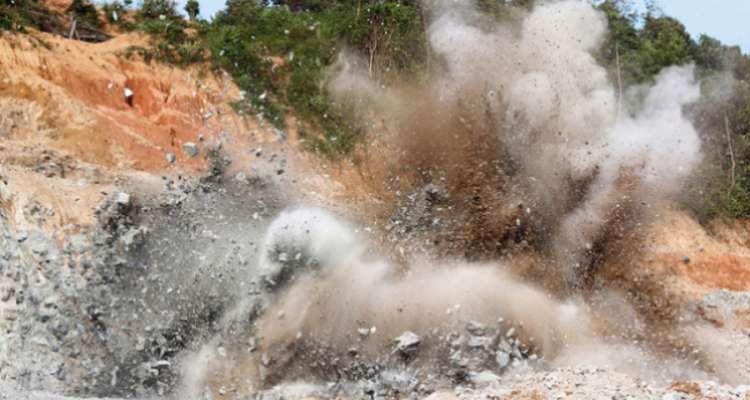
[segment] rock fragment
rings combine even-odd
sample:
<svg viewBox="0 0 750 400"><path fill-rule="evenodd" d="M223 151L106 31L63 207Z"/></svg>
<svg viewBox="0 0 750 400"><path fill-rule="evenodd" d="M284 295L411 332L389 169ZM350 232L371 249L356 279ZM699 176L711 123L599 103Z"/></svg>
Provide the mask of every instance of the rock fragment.
<svg viewBox="0 0 750 400"><path fill-rule="evenodd" d="M506 368L510 363L510 355L507 353L503 351L497 351L496 354L495 360L499 368Z"/></svg>
<svg viewBox="0 0 750 400"><path fill-rule="evenodd" d="M421 342L421 337L414 333L410 331L406 331L399 336L395 340L395 351L405 356L409 356L414 354L418 349Z"/></svg>
<svg viewBox="0 0 750 400"><path fill-rule="evenodd" d="M473 335L479 336L483 336L485 335L487 330L486 326L478 322L474 321L469 321L466 326L466 330Z"/></svg>
<svg viewBox="0 0 750 400"><path fill-rule="evenodd" d="M671 391L666 393L660 398L663 400L688 400L692 398L692 396L690 396L684 393L673 391Z"/></svg>
<svg viewBox="0 0 750 400"><path fill-rule="evenodd" d="M115 202L119 205L125 207L129 206L131 203L131 197L128 193L124 192L118 192L115 196Z"/></svg>
<svg viewBox="0 0 750 400"><path fill-rule="evenodd" d="M133 104L134 93L132 89L128 87L124 87L123 93L126 103L132 108Z"/></svg>
<svg viewBox="0 0 750 400"><path fill-rule="evenodd" d="M192 158L198 155L200 151L199 147L196 143L192 142L187 142L183 144L183 150L185 154Z"/></svg>

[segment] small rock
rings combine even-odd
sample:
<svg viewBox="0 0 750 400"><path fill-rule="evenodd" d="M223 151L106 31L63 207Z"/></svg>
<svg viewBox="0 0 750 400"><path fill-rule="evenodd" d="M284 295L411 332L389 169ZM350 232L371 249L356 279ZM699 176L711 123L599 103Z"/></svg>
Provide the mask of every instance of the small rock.
<svg viewBox="0 0 750 400"><path fill-rule="evenodd" d="M133 90L128 87L125 87L123 93L125 99L128 105L132 107L134 94Z"/></svg>
<svg viewBox="0 0 750 400"><path fill-rule="evenodd" d="M446 192L444 188L431 183L423 188L425 194L429 200L433 201L438 200L446 196Z"/></svg>
<svg viewBox="0 0 750 400"><path fill-rule="evenodd" d="M176 160L176 156L175 154L170 152L171 153L166 153L165 158L168 163L174 163Z"/></svg>
<svg viewBox="0 0 750 400"><path fill-rule="evenodd" d="M198 155L200 151L199 147L196 143L192 142L187 142L183 144L183 150L190 158L194 157Z"/></svg>
<svg viewBox="0 0 750 400"><path fill-rule="evenodd" d="M492 342L492 338L483 336L471 336L467 342L467 346L471 348L489 348Z"/></svg>
<svg viewBox="0 0 750 400"><path fill-rule="evenodd" d="M664 400L690 400L688 399L692 398L685 394L679 392L673 391L671 391L664 394L661 399Z"/></svg>
<svg viewBox="0 0 750 400"><path fill-rule="evenodd" d="M151 368L157 369L162 368L167 368L171 367L171 363L169 361L165 360L160 360L155 362L154 361L151 365Z"/></svg>
<svg viewBox="0 0 750 400"><path fill-rule="evenodd" d="M510 363L510 356L508 353L501 351L497 351L496 354L495 360L496 362L500 368L506 368Z"/></svg>
<svg viewBox="0 0 750 400"><path fill-rule="evenodd" d="M397 338L395 340L395 351L396 351L404 355L410 355L416 352L421 342L421 338L416 334L412 332L408 331L402 334Z"/></svg>
<svg viewBox="0 0 750 400"><path fill-rule="evenodd" d="M115 197L115 201L118 205L125 206L129 206L131 201L131 198L129 194L124 192L118 192Z"/></svg>
<svg viewBox="0 0 750 400"><path fill-rule="evenodd" d="M486 327L482 324L478 322L474 321L469 321L466 326L466 330L473 335L480 336L484 336L486 333Z"/></svg>
<svg viewBox="0 0 750 400"><path fill-rule="evenodd" d="M471 382L477 387L486 387L492 384L500 381L499 377L490 371L484 371L470 374L470 378Z"/></svg>
<svg viewBox="0 0 750 400"><path fill-rule="evenodd" d="M133 246L141 236L144 232L140 229L130 229L122 235L120 239L125 246L128 247Z"/></svg>
<svg viewBox="0 0 750 400"><path fill-rule="evenodd" d="M363 338L365 338L369 336L370 334L370 328L359 328L357 331L359 335Z"/></svg>
<svg viewBox="0 0 750 400"><path fill-rule="evenodd" d="M513 349L513 348L511 345L511 344L504 340L501 340L498 344L498 349L506 353L511 353Z"/></svg>

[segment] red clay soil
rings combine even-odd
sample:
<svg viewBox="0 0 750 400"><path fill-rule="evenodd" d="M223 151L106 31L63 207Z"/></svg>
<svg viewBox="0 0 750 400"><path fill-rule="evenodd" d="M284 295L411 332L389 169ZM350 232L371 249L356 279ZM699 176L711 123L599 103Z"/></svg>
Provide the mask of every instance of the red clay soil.
<svg viewBox="0 0 750 400"><path fill-rule="evenodd" d="M180 146L187 141L197 142L200 134L208 141L225 129L230 134L241 134L245 125L230 109L228 103L239 96L237 88L224 76L215 76L206 66L181 69L155 63L148 64L138 60L128 60L123 56L129 46L146 45L144 37L124 34L104 43L92 44L35 32L35 38L24 35L4 35L0 40L0 99L25 100L28 107L19 106L22 112L28 112L30 118L40 120L47 130L44 134L20 125L11 135L12 140L28 141L33 140L55 148L69 151L78 159L105 167L124 166L138 170L157 171L170 166L164 156L169 152L176 154L178 167L192 170L205 166L205 159L185 157ZM132 104L128 104L123 94L126 87L134 92ZM32 111L33 105L43 111L40 116Z"/></svg>

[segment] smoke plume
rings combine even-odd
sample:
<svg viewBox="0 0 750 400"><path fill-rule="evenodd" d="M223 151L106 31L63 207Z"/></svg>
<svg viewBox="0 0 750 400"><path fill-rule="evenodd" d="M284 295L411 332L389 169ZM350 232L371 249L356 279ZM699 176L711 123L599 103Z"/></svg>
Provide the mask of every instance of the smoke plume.
<svg viewBox="0 0 750 400"><path fill-rule="evenodd" d="M385 140L390 152L384 156L387 169L397 176L401 185L408 181L412 191L425 184L438 184L450 193L454 210L452 235L477 223L477 218L491 226L503 226L518 218L525 225L537 224L528 230L557 266L554 272L576 287L591 253L623 210L637 218L640 205L674 196L700 159L700 141L682 108L698 99L699 91L692 66L672 67L660 72L652 85L619 91L613 86L606 70L594 58L608 29L603 15L586 2L572 1L552 2L537 7L517 23L500 24L474 10L469 2L437 1L425 2L432 14L427 36L432 48L444 63L426 82L409 88L385 89L368 80L362 62L345 55L330 87L337 98L363 105L360 115L370 127L379 125L371 116L384 120ZM471 227L466 242L484 242L502 237L507 229L478 231ZM506 205L519 204L528 211L523 219ZM490 259L497 255L497 246L478 250ZM480 216L469 205L482 202Z"/></svg>
<svg viewBox="0 0 750 400"><path fill-rule="evenodd" d="M446 339L468 323L479 324L516 343L525 360L541 359L560 367L582 363L619 368L647 376L653 368L665 370L665 377L700 375L689 361L678 362L669 357L654 358L647 350L628 342L628 336L642 321L628 305L617 306L620 321L614 322L576 291L586 279L596 252L605 253L612 234L621 238L632 222L645 217L649 206L678 194L682 184L700 160L700 140L682 109L700 97L692 66L677 66L662 71L649 86L617 89L595 57L607 32L606 18L585 1L548 2L512 21L500 23L473 9L470 2L425 0L430 20L426 37L438 61L426 80L390 89L370 79L366 62L345 51L331 74L330 91L337 101L354 107L361 122L377 133L378 153L364 160L383 175L373 180L372 195L390 206L377 215L392 243L433 243L424 253L409 246L397 262L387 256L394 249L361 240L347 223L321 210L304 208L282 213L267 229L256 271L260 299L237 307L260 309L260 316L234 346L245 347L248 339L254 350L214 362L229 371L226 381L247 382L252 388L295 379L324 378L329 368L342 375L341 360L352 354L375 365L402 365L392 350L394 338L409 330L424 340L414 367L428 374L441 372L441 351ZM523 267L514 262L519 254L527 256Z"/></svg>

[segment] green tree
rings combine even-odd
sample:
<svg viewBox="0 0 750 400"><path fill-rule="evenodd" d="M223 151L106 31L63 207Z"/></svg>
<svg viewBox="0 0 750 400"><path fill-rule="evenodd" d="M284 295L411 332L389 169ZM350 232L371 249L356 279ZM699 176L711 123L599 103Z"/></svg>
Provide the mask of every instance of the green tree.
<svg viewBox="0 0 750 400"><path fill-rule="evenodd" d="M637 27L638 17L637 13L633 12L627 2L619 0L607 0L598 5L598 9L604 13L608 23L608 32L598 57L601 63L608 66L613 77L619 76L625 84L639 81L643 79L641 63L637 56L641 45L641 40Z"/></svg>
<svg viewBox="0 0 750 400"><path fill-rule="evenodd" d="M178 14L176 10L176 3L172 0L143 0L142 4L139 11L140 18L155 19L159 19L162 15L166 18L171 19L178 17Z"/></svg>
<svg viewBox="0 0 750 400"><path fill-rule="evenodd" d="M675 19L667 16L655 17L647 15L640 36L641 42L638 56L644 76L649 78L655 75L664 68L673 65L681 65L693 61L692 57L695 52L696 45L692 40L684 25Z"/></svg>
<svg viewBox="0 0 750 400"><path fill-rule="evenodd" d="M697 65L703 69L707 70L718 71L723 68L725 60L725 50L720 41L707 35L701 35L698 42L695 52L694 59Z"/></svg>
<svg viewBox="0 0 750 400"><path fill-rule="evenodd" d="M36 1L32 0L0 0L0 30L23 31L26 26L33 25L35 20L29 15L29 11L36 6Z"/></svg>
<svg viewBox="0 0 750 400"><path fill-rule="evenodd" d="M194 21L195 20L196 20L200 13L200 8L199 1L197 0L188 0L185 5L184 9L188 16L190 20Z"/></svg>
<svg viewBox="0 0 750 400"><path fill-rule="evenodd" d="M75 17L79 22L94 28L99 28L101 25L96 7L87 0L73 0L66 11Z"/></svg>

